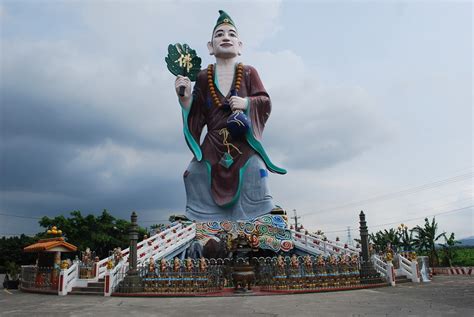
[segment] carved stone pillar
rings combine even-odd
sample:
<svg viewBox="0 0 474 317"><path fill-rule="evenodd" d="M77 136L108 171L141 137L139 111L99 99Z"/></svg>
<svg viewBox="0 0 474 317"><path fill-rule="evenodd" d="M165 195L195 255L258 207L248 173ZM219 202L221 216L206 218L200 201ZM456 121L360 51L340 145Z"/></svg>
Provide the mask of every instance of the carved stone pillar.
<svg viewBox="0 0 474 317"><path fill-rule="evenodd" d="M360 220L360 227L361 249L361 253L362 259L360 275L362 280L369 278L369 277L373 271L373 268L370 261L369 254L368 228L366 223L364 211L361 211L359 216Z"/></svg>
<svg viewBox="0 0 474 317"><path fill-rule="evenodd" d="M128 261L129 259L129 270L128 275L137 275L137 248L138 234L137 215L135 211L133 211L131 217L131 225L129 231L129 238L130 240L129 251L130 249Z"/></svg>
<svg viewBox="0 0 474 317"><path fill-rule="evenodd" d="M137 215L134 211L131 216L131 225L129 231L130 244L129 247L130 248L128 262L129 260L129 269L123 281L120 286L120 292L125 293L138 293L143 292L143 282L137 270L137 246L138 234ZM112 292L115 290L111 290Z"/></svg>

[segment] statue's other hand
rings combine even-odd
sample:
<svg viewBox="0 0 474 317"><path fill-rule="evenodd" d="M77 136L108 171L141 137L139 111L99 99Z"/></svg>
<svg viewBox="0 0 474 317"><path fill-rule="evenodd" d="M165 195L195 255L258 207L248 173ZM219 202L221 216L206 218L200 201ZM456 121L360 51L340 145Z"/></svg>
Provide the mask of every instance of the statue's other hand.
<svg viewBox="0 0 474 317"><path fill-rule="evenodd" d="M175 90L179 98L183 100L188 100L191 96L191 80L187 77L179 75L176 77L175 84ZM184 96L179 96L180 87L184 87Z"/></svg>
<svg viewBox="0 0 474 317"><path fill-rule="evenodd" d="M232 96L230 99L230 106L233 112L234 111L239 111L237 110L245 111L247 108L247 98L242 98L238 96Z"/></svg>

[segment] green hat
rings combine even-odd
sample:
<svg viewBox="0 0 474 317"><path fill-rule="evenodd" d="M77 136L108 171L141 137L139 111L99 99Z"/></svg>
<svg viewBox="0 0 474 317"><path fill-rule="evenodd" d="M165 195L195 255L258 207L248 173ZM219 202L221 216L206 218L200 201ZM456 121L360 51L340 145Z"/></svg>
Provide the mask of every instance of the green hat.
<svg viewBox="0 0 474 317"><path fill-rule="evenodd" d="M219 10L219 13L220 15L217 21L213 31L214 32L217 27L222 24L229 24L236 28L235 24L231 18L225 11L221 10Z"/></svg>

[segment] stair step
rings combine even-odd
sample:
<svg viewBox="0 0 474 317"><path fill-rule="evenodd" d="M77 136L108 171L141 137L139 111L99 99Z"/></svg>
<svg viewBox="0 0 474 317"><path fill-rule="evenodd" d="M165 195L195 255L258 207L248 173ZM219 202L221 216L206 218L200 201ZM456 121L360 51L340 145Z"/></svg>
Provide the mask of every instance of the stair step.
<svg viewBox="0 0 474 317"><path fill-rule="evenodd" d="M413 282L409 279L396 279L396 284L404 283L408 283Z"/></svg>
<svg viewBox="0 0 474 317"><path fill-rule="evenodd" d="M102 296L104 295L102 291L102 293L95 292L81 291L76 291L74 290L70 292L69 291L68 295L81 295L98 296Z"/></svg>
<svg viewBox="0 0 474 317"><path fill-rule="evenodd" d="M399 275L395 277L395 282L396 284L407 283L412 282L411 279L410 279L405 275Z"/></svg>
<svg viewBox="0 0 474 317"><path fill-rule="evenodd" d="M74 287L73 286L72 291L80 291L93 292L102 293L104 292L104 288L102 287Z"/></svg>
<svg viewBox="0 0 474 317"><path fill-rule="evenodd" d="M89 282L87 287L99 287L104 288L105 282Z"/></svg>

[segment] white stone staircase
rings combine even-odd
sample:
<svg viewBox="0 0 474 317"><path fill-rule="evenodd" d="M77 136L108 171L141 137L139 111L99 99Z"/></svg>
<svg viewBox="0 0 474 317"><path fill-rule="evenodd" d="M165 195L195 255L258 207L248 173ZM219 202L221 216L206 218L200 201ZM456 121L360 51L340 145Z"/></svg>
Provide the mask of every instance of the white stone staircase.
<svg viewBox="0 0 474 317"><path fill-rule="evenodd" d="M180 253L184 252L196 235L196 227L194 223L186 223L176 222L171 224L169 228L150 237L142 241L137 244L137 266L142 266L147 264L150 260L156 261L162 258L171 258ZM67 277L59 295L66 295L73 290L72 294L89 293L97 292L98 283L103 283L104 286L101 295L110 296L111 294L123 279L128 271L128 260L130 249L122 249L122 260L110 270L107 269L107 264L112 258L111 256L103 259L94 264L94 278L85 280L79 278L79 271L76 264L73 268L62 272Z"/></svg>
<svg viewBox="0 0 474 317"><path fill-rule="evenodd" d="M420 271L418 267L418 263L415 258L413 261L406 258L401 254L396 254L396 258L398 258L398 269L395 269L392 262L387 262L378 255L372 255L371 259L374 267L377 272L385 278L388 283L392 286L402 283L411 282L419 283L421 281L420 276Z"/></svg>

